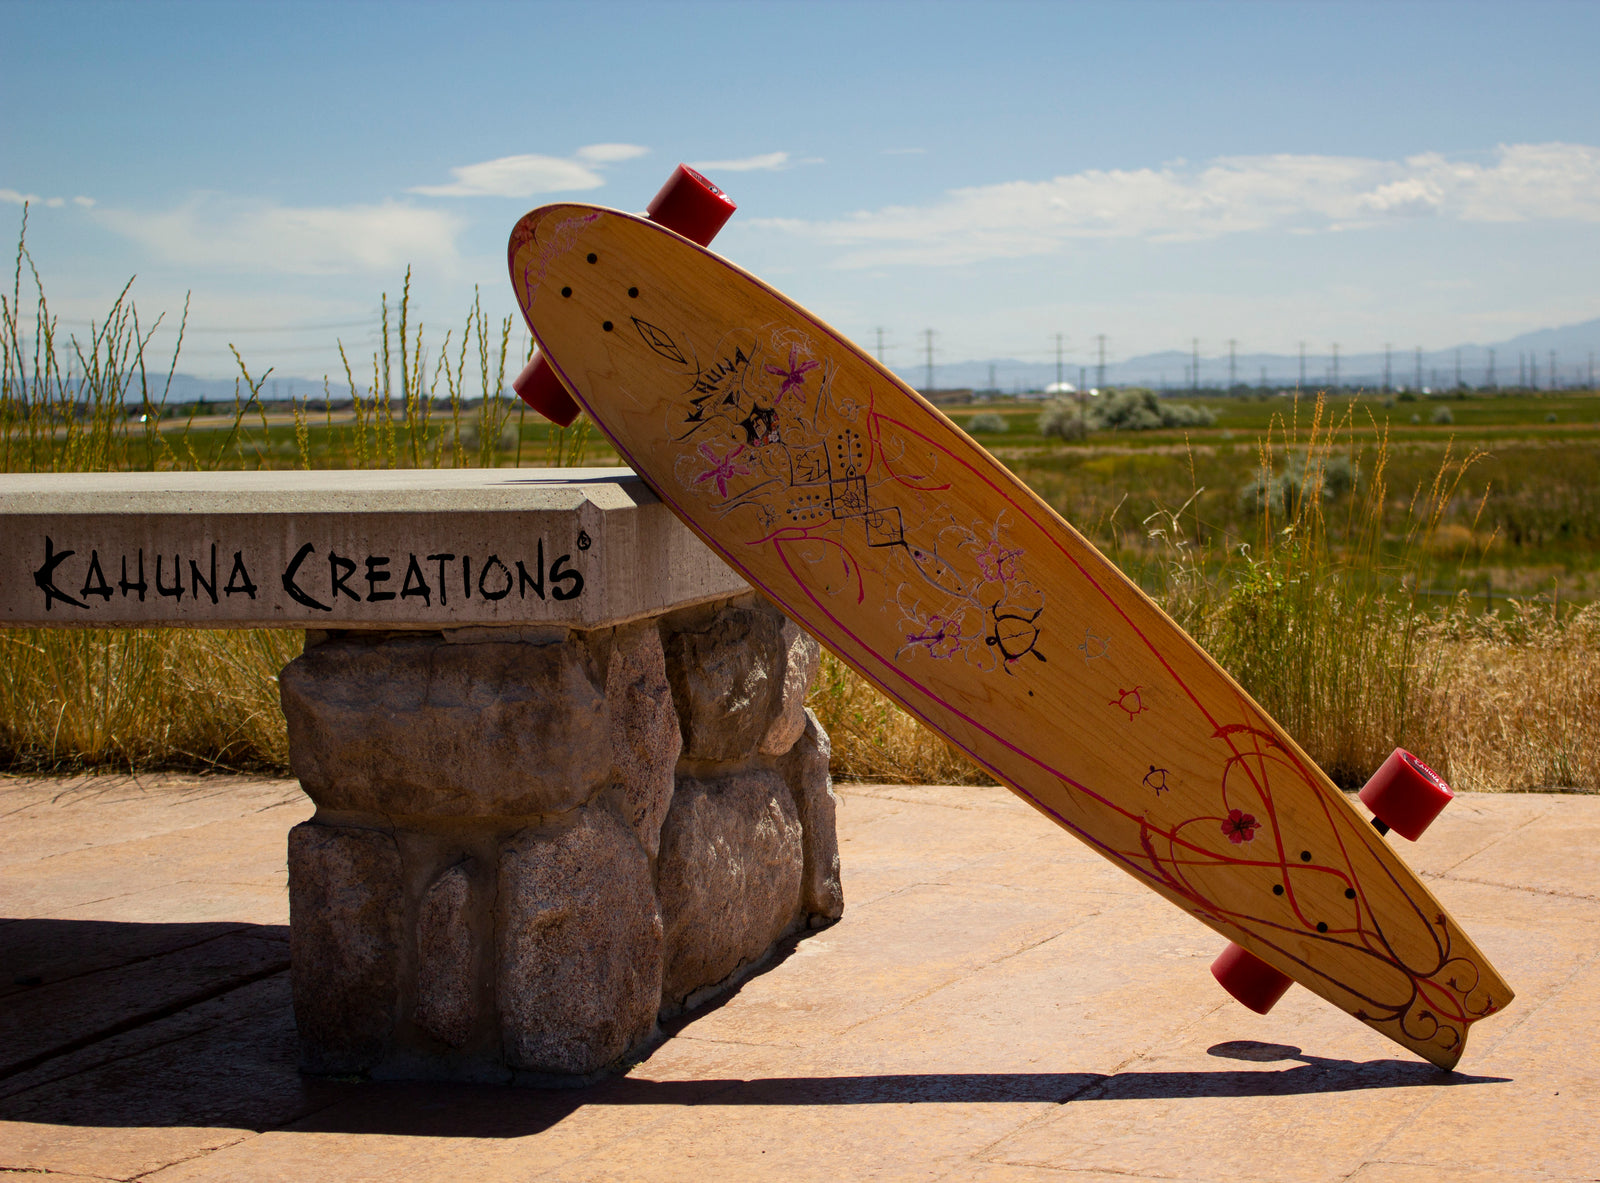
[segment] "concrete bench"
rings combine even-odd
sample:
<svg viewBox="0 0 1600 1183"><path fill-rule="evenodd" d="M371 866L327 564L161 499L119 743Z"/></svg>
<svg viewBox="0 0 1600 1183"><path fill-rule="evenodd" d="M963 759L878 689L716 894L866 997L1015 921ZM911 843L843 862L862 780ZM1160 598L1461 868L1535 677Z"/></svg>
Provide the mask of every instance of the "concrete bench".
<svg viewBox="0 0 1600 1183"><path fill-rule="evenodd" d="M755 594L625 469L382 472L0 475L0 625L15 627L288 627L306 630L307 649L279 675L293 770L317 808L288 838L293 979L302 1068L310 1072L548 1083L588 1080L645 1049L660 1019L697 1006L759 965L785 936L842 914L827 735L803 704L819 658L817 644Z"/></svg>

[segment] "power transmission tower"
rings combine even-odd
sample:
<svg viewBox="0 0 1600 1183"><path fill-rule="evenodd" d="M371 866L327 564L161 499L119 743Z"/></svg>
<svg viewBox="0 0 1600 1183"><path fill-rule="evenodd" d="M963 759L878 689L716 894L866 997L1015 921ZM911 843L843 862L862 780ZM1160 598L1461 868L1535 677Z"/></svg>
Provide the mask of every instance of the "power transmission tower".
<svg viewBox="0 0 1600 1183"><path fill-rule="evenodd" d="M1339 387L1339 345L1335 341L1331 348L1331 389L1335 394Z"/></svg>
<svg viewBox="0 0 1600 1183"><path fill-rule="evenodd" d="M1061 387L1064 381L1063 358L1063 334L1057 332L1056 337L1056 376L1057 394L1061 393Z"/></svg>
<svg viewBox="0 0 1600 1183"><path fill-rule="evenodd" d="M1228 391L1231 395L1236 384L1236 339L1230 338L1228 342L1229 350L1229 376Z"/></svg>
<svg viewBox="0 0 1600 1183"><path fill-rule="evenodd" d="M1485 384L1486 388L1490 390L1496 390L1497 388L1495 369L1495 363L1496 359L1495 348L1488 348L1488 359Z"/></svg>
<svg viewBox="0 0 1600 1183"><path fill-rule="evenodd" d="M1588 387L1592 393L1595 388L1595 379L1594 372L1595 368L1594 357L1594 352L1590 351L1588 357Z"/></svg>
<svg viewBox="0 0 1600 1183"><path fill-rule="evenodd" d="M1192 390L1197 394L1199 387L1198 338L1192 338L1192 363L1191 374Z"/></svg>
<svg viewBox="0 0 1600 1183"><path fill-rule="evenodd" d="M1098 353L1096 386L1100 389L1105 389L1105 344L1106 338L1104 334L1099 334L1097 338L1098 348Z"/></svg>
<svg viewBox="0 0 1600 1183"><path fill-rule="evenodd" d="M998 388L996 382L996 365L992 361L989 365L989 377L987 389L988 393L993 394L998 392Z"/></svg>
<svg viewBox="0 0 1600 1183"><path fill-rule="evenodd" d="M1530 351L1528 355L1529 371L1528 388L1532 390L1537 390L1539 386L1539 380L1537 374L1537 360L1536 353Z"/></svg>
<svg viewBox="0 0 1600 1183"><path fill-rule="evenodd" d="M1460 349L1458 346L1454 352L1455 376L1454 390L1460 391L1462 387L1461 364L1461 354Z"/></svg>
<svg viewBox="0 0 1600 1183"><path fill-rule="evenodd" d="M879 363L883 365L884 359L884 330L881 326L876 328L876 357Z"/></svg>
<svg viewBox="0 0 1600 1183"><path fill-rule="evenodd" d="M1415 349L1415 392L1421 394L1423 386L1422 365L1422 350L1419 344Z"/></svg>
<svg viewBox="0 0 1600 1183"><path fill-rule="evenodd" d="M928 328L925 332L926 346L926 391L931 393L934 388L934 330Z"/></svg>
<svg viewBox="0 0 1600 1183"><path fill-rule="evenodd" d="M1306 354L1305 355L1306 344L1303 340L1299 342L1299 370L1297 386L1297 391L1304 388L1305 382Z"/></svg>
<svg viewBox="0 0 1600 1183"><path fill-rule="evenodd" d="M1391 357L1392 347L1391 343L1386 342L1384 346L1384 371L1382 391L1386 394L1389 393L1391 385Z"/></svg>
<svg viewBox="0 0 1600 1183"><path fill-rule="evenodd" d="M1558 388L1558 379L1557 356L1556 351L1552 350L1548 353L1549 361L1549 389L1553 391Z"/></svg>

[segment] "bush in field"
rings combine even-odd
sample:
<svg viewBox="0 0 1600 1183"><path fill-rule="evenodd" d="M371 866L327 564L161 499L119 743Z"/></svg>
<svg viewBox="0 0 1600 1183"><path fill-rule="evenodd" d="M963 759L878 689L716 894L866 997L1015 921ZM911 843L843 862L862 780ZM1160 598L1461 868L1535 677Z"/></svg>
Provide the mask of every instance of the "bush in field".
<svg viewBox="0 0 1600 1183"><path fill-rule="evenodd" d="M1077 441L1085 439L1091 427L1078 405L1065 399L1050 402L1039 415L1038 432L1047 439L1053 436L1068 441Z"/></svg>
<svg viewBox="0 0 1600 1183"><path fill-rule="evenodd" d="M1140 431L1162 428L1211 426L1216 417L1209 409L1160 399L1154 391L1143 388L1125 388L1100 397L1082 409L1072 402L1058 401L1051 404L1040 415L1039 430L1041 435L1073 440L1083 438L1091 430Z"/></svg>
<svg viewBox="0 0 1600 1183"><path fill-rule="evenodd" d="M1008 423L1004 416L993 412L987 412L973 416L967 423L966 430L972 435L989 433L994 434L1005 433L1008 429Z"/></svg>
<svg viewBox="0 0 1600 1183"><path fill-rule="evenodd" d="M1260 472L1238 492L1241 509L1258 513L1269 506L1273 517L1294 517L1306 496L1317 496L1326 501L1334 501L1353 493L1360 484L1360 466L1344 455L1319 455L1308 463L1304 454L1289 457L1280 473Z"/></svg>
<svg viewBox="0 0 1600 1183"><path fill-rule="evenodd" d="M1430 422L1436 425L1448 425L1454 422L1453 414L1448 406L1439 406L1432 413L1430 417Z"/></svg>

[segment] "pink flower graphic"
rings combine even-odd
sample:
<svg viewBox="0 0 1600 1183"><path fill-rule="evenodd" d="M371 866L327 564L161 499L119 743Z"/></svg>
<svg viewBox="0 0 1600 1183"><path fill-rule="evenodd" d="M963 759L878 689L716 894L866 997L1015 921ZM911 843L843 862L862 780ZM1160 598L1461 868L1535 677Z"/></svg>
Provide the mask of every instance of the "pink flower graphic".
<svg viewBox="0 0 1600 1183"><path fill-rule="evenodd" d="M696 485L709 481L714 481L720 495L726 497L729 479L737 476L750 475L751 471L748 467L735 463L736 458L746 449L742 444L734 446L719 459L710 443L701 443L697 451L713 466L696 479Z"/></svg>
<svg viewBox="0 0 1600 1183"><path fill-rule="evenodd" d="M805 383L805 377L810 371L819 367L821 363L815 360L810 360L802 363L798 361L798 346L791 345L787 371L779 366L769 364L764 367L765 372L783 379L780 389L774 399L775 404L780 403L787 394L794 390L802 390L801 401L804 402L803 390Z"/></svg>
<svg viewBox="0 0 1600 1183"><path fill-rule="evenodd" d="M1023 552L1019 549L1005 550L998 541L993 541L988 548L977 555L977 562L985 579L991 581L1008 582L1017 576L1017 559Z"/></svg>
<svg viewBox="0 0 1600 1183"><path fill-rule="evenodd" d="M1259 827L1259 823L1253 816L1233 808L1221 825L1222 832L1227 835L1231 843L1236 845L1253 840L1255 830Z"/></svg>
<svg viewBox="0 0 1600 1183"><path fill-rule="evenodd" d="M924 645L933 658L948 658L961 647L961 621L951 620L938 616L929 617L927 629L919 634L907 634L907 642L912 645Z"/></svg>

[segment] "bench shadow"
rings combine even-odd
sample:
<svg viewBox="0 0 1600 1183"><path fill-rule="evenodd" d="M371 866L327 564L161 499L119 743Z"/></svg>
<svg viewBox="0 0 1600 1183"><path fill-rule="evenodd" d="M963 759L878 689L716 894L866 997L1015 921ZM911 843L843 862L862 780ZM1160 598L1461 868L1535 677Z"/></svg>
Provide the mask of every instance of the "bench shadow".
<svg viewBox="0 0 1600 1183"><path fill-rule="evenodd" d="M1239 1041L1207 1049L1216 1058L1262 1066L1181 1071L974 1073L871 1073L842 1075L649 1079L648 1063L625 1075L573 1090L456 1083L341 1081L299 1075L283 928L240 924L135 925L88 921L0 921L0 964L19 968L0 983L0 1003L10 1011L10 1068L0 1067L0 1121L106 1128L196 1127L493 1139L533 1136L586 1109L709 1106L815 1107L908 1104L1089 1104L1095 1101L1283 1097L1382 1089L1461 1087L1508 1082L1507 1078L1443 1072L1426 1063L1391 1059L1363 1062L1316 1057L1291 1046ZM738 993L663 1026L669 1034L684 1030ZM105 1009L120 996L110 985L121 979L135 1007ZM58 1022L43 1044L33 1026ZM778 965L791 950L783 949L763 970Z"/></svg>

